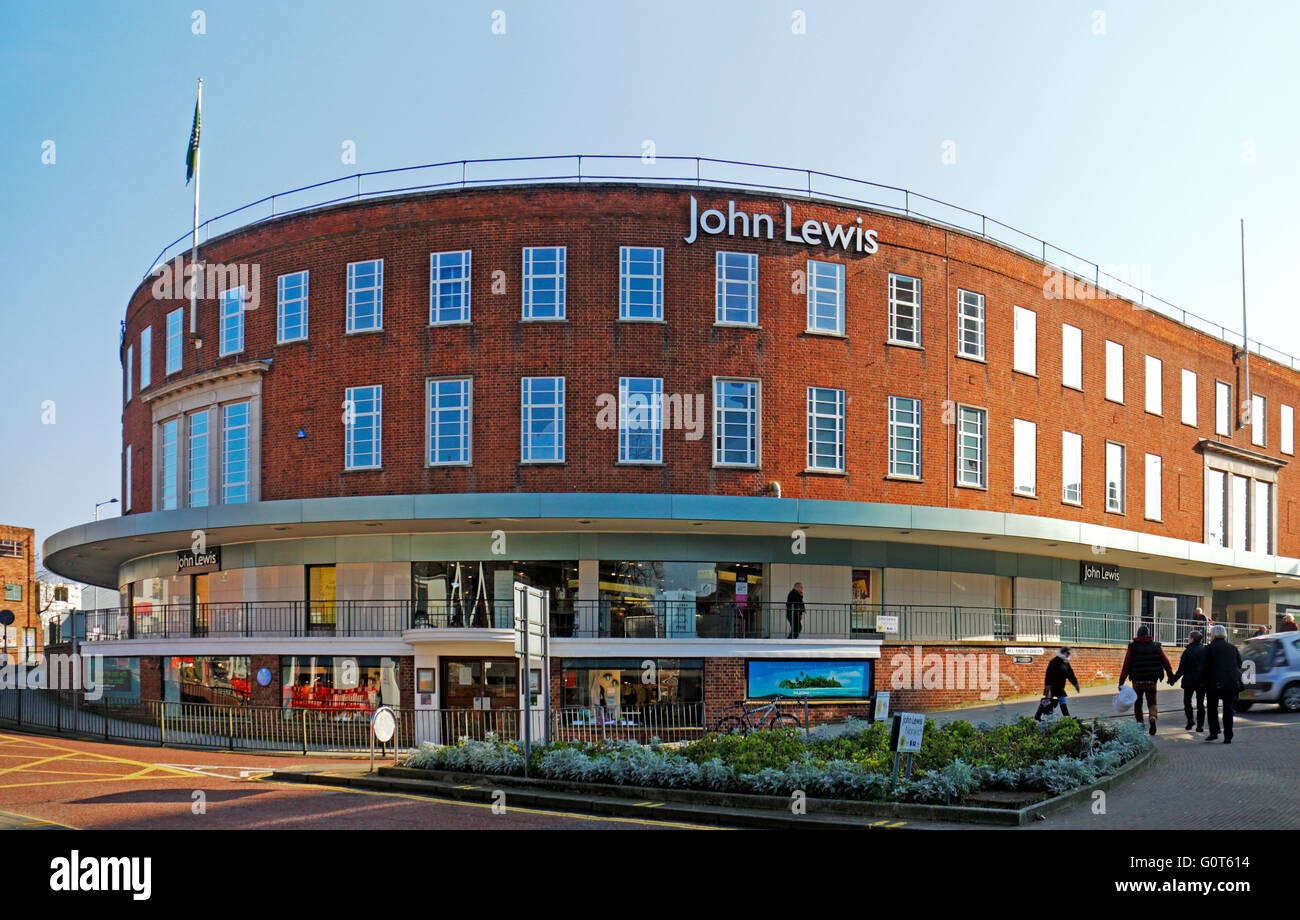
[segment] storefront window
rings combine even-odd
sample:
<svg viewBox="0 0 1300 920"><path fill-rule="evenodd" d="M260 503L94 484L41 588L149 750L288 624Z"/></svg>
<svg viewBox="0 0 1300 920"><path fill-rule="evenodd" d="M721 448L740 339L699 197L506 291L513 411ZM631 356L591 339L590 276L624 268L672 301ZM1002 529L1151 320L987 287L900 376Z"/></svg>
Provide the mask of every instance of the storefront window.
<svg viewBox="0 0 1300 920"><path fill-rule="evenodd" d="M703 697L703 659L637 659L562 659L561 688L562 706L567 709L585 709L604 712L617 719L623 711L640 711L648 707L678 704L685 705L702 703Z"/></svg>
<svg viewBox="0 0 1300 920"><path fill-rule="evenodd" d="M370 712L379 705L399 705L398 659L393 657L365 656L297 656L282 658L282 705L289 708Z"/></svg>
<svg viewBox="0 0 1300 920"><path fill-rule="evenodd" d="M168 702L187 702L226 705L246 705L250 698L250 658L245 656L164 657L164 700Z"/></svg>
<svg viewBox="0 0 1300 920"><path fill-rule="evenodd" d="M474 561L470 562L412 562L412 583L415 623L435 627L509 627L513 621L513 583L518 581L550 592L552 617L572 617L572 602L578 592L578 566L576 561L509 562L496 561Z"/></svg>
<svg viewBox="0 0 1300 920"><path fill-rule="evenodd" d="M97 678L102 689L102 698L108 702L132 704L140 703L140 676L139 659L132 657L103 657Z"/></svg>
<svg viewBox="0 0 1300 920"><path fill-rule="evenodd" d="M762 605L765 600L763 566L755 563L601 561L599 578L602 635L631 637L654 636L731 636L747 632L760 622Z"/></svg>

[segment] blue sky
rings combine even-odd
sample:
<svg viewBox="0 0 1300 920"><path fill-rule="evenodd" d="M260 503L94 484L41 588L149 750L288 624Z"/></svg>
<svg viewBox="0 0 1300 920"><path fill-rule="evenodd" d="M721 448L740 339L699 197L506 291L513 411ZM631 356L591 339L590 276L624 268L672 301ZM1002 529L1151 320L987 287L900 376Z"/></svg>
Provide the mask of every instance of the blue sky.
<svg viewBox="0 0 1300 920"><path fill-rule="evenodd" d="M5 389L0 446L0 521L36 527L39 539L91 517L94 503L119 495L120 411L118 329L128 297L158 251L188 227L193 193L184 185L184 157L198 76L204 77L203 213L211 216L276 191L360 171L463 158L579 152L639 154L650 139L659 155L700 155L813 168L910 188L987 214L1097 262L1138 269L1156 294L1190 311L1240 330L1239 217L1247 220L1251 337L1300 355L1300 304L1288 273L1300 238L1293 218L1300 195L1300 125L1299 4L1044 2L522 2L188 2L6 4L0 12L0 163L5 179L0 247L8 285L0 319ZM340 161L344 141L356 144L356 166ZM505 35L492 34L493 11L505 12ZM193 34L193 10L205 13L205 34ZM45 401L54 401L55 424L41 423ZM54 164L41 162L45 141L54 141ZM792 30L795 9L805 15L806 33Z"/></svg>

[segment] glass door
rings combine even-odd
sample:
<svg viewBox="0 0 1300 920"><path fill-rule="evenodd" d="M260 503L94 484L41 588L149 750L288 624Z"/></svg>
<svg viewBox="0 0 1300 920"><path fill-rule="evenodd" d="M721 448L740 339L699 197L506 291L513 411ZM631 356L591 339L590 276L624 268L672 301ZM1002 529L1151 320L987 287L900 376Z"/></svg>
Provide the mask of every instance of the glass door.
<svg viewBox="0 0 1300 920"><path fill-rule="evenodd" d="M337 594L335 565L308 565L307 570L307 610L308 616L307 635L334 635L336 626L336 610Z"/></svg>
<svg viewBox="0 0 1300 920"><path fill-rule="evenodd" d="M198 637L206 636L208 627L209 577L207 573L193 575L193 588L192 592L193 604L193 612L192 635Z"/></svg>

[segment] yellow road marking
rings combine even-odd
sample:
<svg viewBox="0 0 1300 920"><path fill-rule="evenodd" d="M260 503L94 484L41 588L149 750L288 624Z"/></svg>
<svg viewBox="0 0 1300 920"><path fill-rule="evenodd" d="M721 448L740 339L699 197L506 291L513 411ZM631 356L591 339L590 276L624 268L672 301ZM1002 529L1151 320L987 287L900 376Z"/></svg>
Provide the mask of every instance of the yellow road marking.
<svg viewBox="0 0 1300 920"><path fill-rule="evenodd" d="M317 791L327 790L336 793L400 798L420 802L454 806L491 809L495 806L491 803L479 803L460 800L450 800L438 797L353 788L312 786L305 784L268 779L263 779L265 783L292 787L299 790L310 789ZM515 812L588 821L594 821L614 823L653 824L666 827L695 830L722 830L723 828L679 822L594 815L513 806L509 809Z"/></svg>
<svg viewBox="0 0 1300 920"><path fill-rule="evenodd" d="M907 822L899 821L894 823L888 824L885 826L892 828L903 826Z"/></svg>
<svg viewBox="0 0 1300 920"><path fill-rule="evenodd" d="M27 743L57 751L64 751L64 757L71 755L80 755L95 759L87 762L105 762L133 766L139 768L167 770L178 776L186 776L191 775L159 764L140 761L61 746L44 742L25 739ZM62 758L52 757L38 760L24 766L29 767L39 763ZM0 768L0 774L20 769L22 767Z"/></svg>
<svg viewBox="0 0 1300 920"><path fill-rule="evenodd" d="M24 826L53 826L71 830L78 830L76 827L58 822L47 820L33 818L30 816L12 812L0 812L0 817L5 817L23 819L28 819Z"/></svg>

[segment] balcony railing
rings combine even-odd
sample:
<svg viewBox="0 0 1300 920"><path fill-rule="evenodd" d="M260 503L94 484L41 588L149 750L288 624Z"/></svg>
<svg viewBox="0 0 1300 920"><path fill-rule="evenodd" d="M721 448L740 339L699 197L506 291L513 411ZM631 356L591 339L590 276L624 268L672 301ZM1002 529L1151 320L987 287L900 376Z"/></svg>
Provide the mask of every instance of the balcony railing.
<svg viewBox="0 0 1300 920"><path fill-rule="evenodd" d="M420 629L514 629L512 602L433 604L408 600L348 600L327 602L283 601L142 605L86 611L76 617L76 637L87 642L134 639L389 637ZM890 643L982 641L1006 643L1124 645L1131 639L1140 621L1130 615L1034 608L840 603L806 603L796 638L831 640L878 638ZM551 636L558 639L723 639L744 640L793 638L795 631L783 602L738 603L689 600L605 600L560 600L552 603ZM1166 644L1182 643L1194 625L1190 619L1144 619L1155 637ZM61 645L72 639L72 622L51 625L50 645ZM1233 642L1247 638L1258 627L1224 623Z"/></svg>

